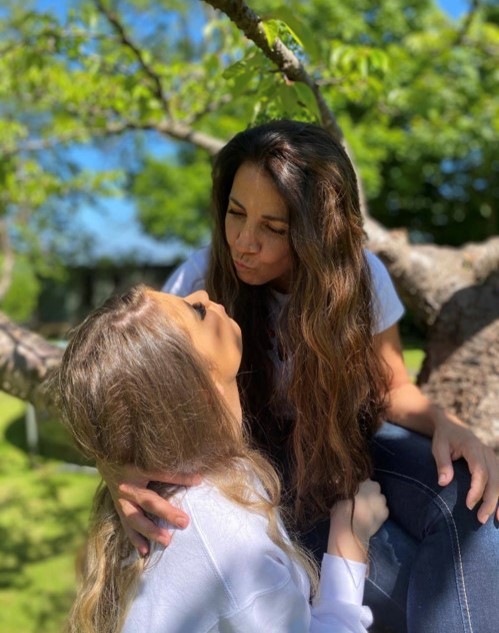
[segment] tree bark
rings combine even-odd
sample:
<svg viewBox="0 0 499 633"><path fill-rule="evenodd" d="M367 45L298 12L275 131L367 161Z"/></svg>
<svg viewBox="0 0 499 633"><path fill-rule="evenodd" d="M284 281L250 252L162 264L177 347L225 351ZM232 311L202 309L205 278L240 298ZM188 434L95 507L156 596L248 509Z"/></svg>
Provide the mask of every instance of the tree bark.
<svg viewBox="0 0 499 633"><path fill-rule="evenodd" d="M481 244L467 244L458 249L431 245L409 245L405 232L389 232L370 220L369 224L369 247L385 261L405 305L413 313L415 320L427 330L426 356L417 380L423 391L436 403L455 414L473 427L478 436L497 451L499 447L499 238L492 238Z"/></svg>
<svg viewBox="0 0 499 633"><path fill-rule="evenodd" d="M428 333L427 352L418 380L424 392L435 402L459 416L470 424L483 441L499 451L499 271L495 270L484 282L459 289L445 302Z"/></svg>
<svg viewBox="0 0 499 633"><path fill-rule="evenodd" d="M53 409L53 398L44 385L43 382L52 368L57 367L62 356L62 350L36 334L14 323L0 312L0 389L12 395L47 409Z"/></svg>

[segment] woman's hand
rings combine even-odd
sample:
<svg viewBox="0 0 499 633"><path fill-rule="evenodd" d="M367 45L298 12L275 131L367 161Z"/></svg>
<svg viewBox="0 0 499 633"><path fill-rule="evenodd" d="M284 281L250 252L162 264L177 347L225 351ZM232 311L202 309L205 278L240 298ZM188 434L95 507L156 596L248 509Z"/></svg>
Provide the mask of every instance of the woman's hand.
<svg viewBox="0 0 499 633"><path fill-rule="evenodd" d="M141 556L147 555L149 551L149 541L154 541L167 547L171 539L168 530L161 528L145 516L145 512L152 514L179 528L185 528L189 522L189 517L181 510L170 503L155 492L147 488L149 481L158 481L171 484L189 486L199 484L202 479L198 476L172 476L165 473L144 473L132 466L125 466L121 468L111 467L99 462L98 468L109 489L124 528L130 540Z"/></svg>
<svg viewBox="0 0 499 633"><path fill-rule="evenodd" d="M498 504L499 490L499 463L492 449L481 442L459 419L437 407L433 407L432 415L435 421L432 442L432 452L436 462L438 473L438 483L442 486L448 485L452 480L455 473L451 462L463 457L466 461L471 474L471 486L466 498L466 505L471 510L482 500L478 510L477 517L482 524L486 523L490 516L495 514L499 522L499 508Z"/></svg>
<svg viewBox="0 0 499 633"><path fill-rule="evenodd" d="M447 485L453 480L454 472L452 461L463 457L466 461L471 475L471 484L466 500L467 507L472 510L482 498L477 514L478 520L483 524L495 513L499 522L499 462L492 449L488 447L457 417L432 404L416 385L411 382L404 364L397 324L375 336L378 353L390 369L390 388L387 418L399 425L426 435L432 438L432 452L435 459L438 473L438 483L442 486Z"/></svg>
<svg viewBox="0 0 499 633"><path fill-rule="evenodd" d="M369 539L375 534L388 517L388 510L385 498L381 491L378 483L369 479L361 483L357 492L352 516L352 500L344 500L336 503L330 511L330 528L327 553L337 555L355 561L366 562Z"/></svg>

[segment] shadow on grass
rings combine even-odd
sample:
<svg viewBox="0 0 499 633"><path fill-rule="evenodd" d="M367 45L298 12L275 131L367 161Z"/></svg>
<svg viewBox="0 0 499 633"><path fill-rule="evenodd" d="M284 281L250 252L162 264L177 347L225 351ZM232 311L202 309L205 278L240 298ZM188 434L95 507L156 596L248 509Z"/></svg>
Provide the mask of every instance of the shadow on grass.
<svg viewBox="0 0 499 633"><path fill-rule="evenodd" d="M3 554L0 569L0 588L10 587L22 590L30 585L31 579L23 573L26 566L45 561L66 553L70 550L76 551L82 542L82 536L86 530L89 508L89 500L86 496L79 503L67 492L74 488L74 482L68 481L67 476L61 475L57 477L51 476L42 476L22 487L19 492L12 488L9 494L3 496L2 505L3 520L0 524L0 538ZM50 579L46 580L50 588Z"/></svg>
<svg viewBox="0 0 499 633"><path fill-rule="evenodd" d="M32 463L37 464L37 458L57 459L61 461L84 466L94 465L84 458L74 446L68 432L64 427L57 419L50 417L43 413L37 413L38 446L37 451L33 453L29 449L27 442L25 417L20 417L13 421L5 430L5 440L23 452L30 456Z"/></svg>
<svg viewBox="0 0 499 633"><path fill-rule="evenodd" d="M65 617L69 610L69 606L73 602L76 590L67 588L64 592L44 591L40 598L43 599L42 605L37 608L27 604L26 607L32 621L36 624L33 630L40 631L60 631L61 627L54 628L54 614L60 614L59 619L64 622Z"/></svg>

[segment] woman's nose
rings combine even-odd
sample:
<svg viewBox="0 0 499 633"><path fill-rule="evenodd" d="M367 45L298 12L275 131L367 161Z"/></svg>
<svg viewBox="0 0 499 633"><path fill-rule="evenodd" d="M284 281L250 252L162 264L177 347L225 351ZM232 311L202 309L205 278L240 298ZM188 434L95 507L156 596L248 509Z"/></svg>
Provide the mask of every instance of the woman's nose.
<svg viewBox="0 0 499 633"><path fill-rule="evenodd" d="M241 230L236 239L235 244L236 248L241 252L247 252L254 253L259 250L259 244L254 230L246 224Z"/></svg>

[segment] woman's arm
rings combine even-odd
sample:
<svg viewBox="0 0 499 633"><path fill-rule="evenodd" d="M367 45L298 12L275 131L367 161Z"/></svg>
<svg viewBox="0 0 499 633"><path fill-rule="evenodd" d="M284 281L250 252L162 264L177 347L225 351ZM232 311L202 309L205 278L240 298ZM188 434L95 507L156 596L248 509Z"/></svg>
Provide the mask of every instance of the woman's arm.
<svg viewBox="0 0 499 633"><path fill-rule="evenodd" d="M443 486L449 484L453 477L452 461L462 457L467 461L471 476L471 485L467 496L466 505L471 510L483 498L478 513L478 520L484 524L495 511L499 520L498 498L499 494L499 468L498 461L492 449L483 444L465 424L455 416L434 405L409 378L404 362L398 328L396 324L374 337L379 353L390 369L390 380L389 403L387 414L389 420L404 427L432 437L432 450L438 470L438 483Z"/></svg>
<svg viewBox="0 0 499 633"><path fill-rule="evenodd" d="M143 473L133 466L115 467L109 467L103 463L99 463L98 468L109 489L116 509L120 517L123 526L130 540L141 556L149 554L149 541L153 541L165 546L169 545L171 537L167 529L161 528L146 516L145 512L152 514L179 528L185 528L189 523L189 518L187 514L147 487L150 481L157 481L172 484L187 486L198 485L202 479L198 476L173 476L166 473Z"/></svg>

